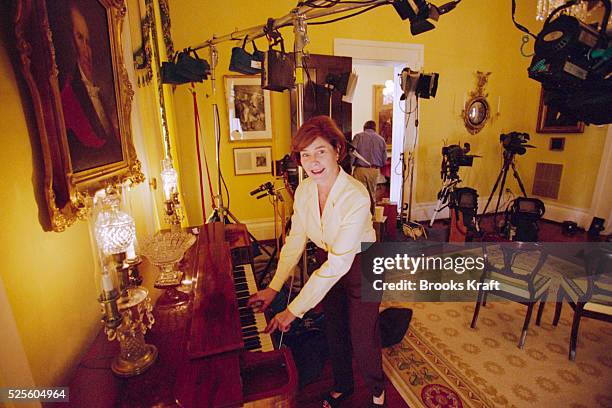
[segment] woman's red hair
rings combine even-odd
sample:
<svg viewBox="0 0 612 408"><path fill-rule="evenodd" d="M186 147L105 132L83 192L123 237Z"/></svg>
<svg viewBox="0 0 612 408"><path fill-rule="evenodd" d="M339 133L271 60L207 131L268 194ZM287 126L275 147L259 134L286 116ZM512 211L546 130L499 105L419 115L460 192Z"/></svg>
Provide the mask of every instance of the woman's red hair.
<svg viewBox="0 0 612 408"><path fill-rule="evenodd" d="M321 115L309 119L302 125L293 139L291 147L291 155L294 161L301 165L300 156L300 152L312 143L316 138L320 137L327 141L339 153L339 162L346 156L346 140L343 134L333 120L327 116Z"/></svg>

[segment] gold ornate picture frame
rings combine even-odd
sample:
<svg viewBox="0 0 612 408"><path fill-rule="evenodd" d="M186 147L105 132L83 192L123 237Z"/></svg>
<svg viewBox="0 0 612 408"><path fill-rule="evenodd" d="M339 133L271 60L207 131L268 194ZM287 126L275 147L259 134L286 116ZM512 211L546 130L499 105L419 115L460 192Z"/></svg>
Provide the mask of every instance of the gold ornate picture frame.
<svg viewBox="0 0 612 408"><path fill-rule="evenodd" d="M130 178L135 184L144 180L132 141L130 118L133 92L123 60L121 34L126 8L122 0L16 0L14 17L16 42L23 76L30 92L44 161L44 193L52 230L61 231L88 214L89 197L98 189L110 184L119 184Z"/></svg>

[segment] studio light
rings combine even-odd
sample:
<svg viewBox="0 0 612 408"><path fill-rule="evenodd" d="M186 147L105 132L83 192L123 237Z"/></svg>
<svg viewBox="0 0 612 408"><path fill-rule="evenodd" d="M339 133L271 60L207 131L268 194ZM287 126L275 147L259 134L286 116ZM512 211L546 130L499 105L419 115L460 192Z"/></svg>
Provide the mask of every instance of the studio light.
<svg viewBox="0 0 612 408"><path fill-rule="evenodd" d="M603 1L605 8L599 31L574 17L563 14L558 15L566 5L556 9L547 19L542 30L538 35L535 44L535 51L528 71L529 77L541 83L547 94L546 104L565 114L578 120L599 125L612 123L612 111L610 107L612 100L612 41L606 31L611 9L610 0Z"/></svg>
<svg viewBox="0 0 612 408"><path fill-rule="evenodd" d="M407 67L402 70L401 77L401 86L403 93L399 100L404 100L413 93L417 96L415 97L428 99L435 96L437 92L439 73L422 73L417 71L413 71Z"/></svg>
<svg viewBox="0 0 612 408"><path fill-rule="evenodd" d="M433 21L437 21L440 15L447 13L454 9L461 0L455 0L438 7L423 0L393 0L392 4L402 20L408 19L410 22L411 35L417 35L435 28Z"/></svg>

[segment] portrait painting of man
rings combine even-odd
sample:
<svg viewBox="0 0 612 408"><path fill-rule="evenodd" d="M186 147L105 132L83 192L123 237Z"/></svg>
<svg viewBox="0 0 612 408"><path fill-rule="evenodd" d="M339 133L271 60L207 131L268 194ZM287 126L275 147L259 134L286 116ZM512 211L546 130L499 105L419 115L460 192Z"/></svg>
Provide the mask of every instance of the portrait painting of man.
<svg viewBox="0 0 612 408"><path fill-rule="evenodd" d="M61 102L66 130L67 141L73 172L79 172L118 162L123 159L117 109L108 25L105 8L96 0L58 0L47 3L48 12L59 75Z"/></svg>

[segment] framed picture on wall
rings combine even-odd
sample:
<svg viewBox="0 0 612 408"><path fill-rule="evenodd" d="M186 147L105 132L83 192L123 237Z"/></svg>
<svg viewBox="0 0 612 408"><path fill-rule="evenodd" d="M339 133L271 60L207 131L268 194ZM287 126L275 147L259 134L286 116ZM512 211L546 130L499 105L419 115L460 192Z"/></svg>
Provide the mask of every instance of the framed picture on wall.
<svg viewBox="0 0 612 408"><path fill-rule="evenodd" d="M536 132L541 133L584 133L584 122L581 122L572 117L562 113L553 107L549 106L545 101L547 100L545 91L542 87L540 97L539 108Z"/></svg>
<svg viewBox="0 0 612 408"><path fill-rule="evenodd" d="M237 148L233 149L234 155L234 169L236 175L261 174L266 173L271 173L272 150L271 147L257 147L255 148Z"/></svg>
<svg viewBox="0 0 612 408"><path fill-rule="evenodd" d="M373 118L377 124L377 131L385 140L387 146L391 146L392 142L392 130L393 126L392 122L393 116L393 100L392 95L384 95L385 85L373 85L374 102L373 107Z"/></svg>
<svg viewBox="0 0 612 408"><path fill-rule="evenodd" d="M35 2L18 0L16 4L15 21L16 44L22 61L21 69L32 98L44 164L44 191L52 230L62 231L79 219L85 218L91 204L87 197L108 184L120 183L128 179L138 183L144 180L132 141L130 124L131 104L133 92L124 64L122 52L122 22L126 13L120 2L85 0L75 2L67 0L39 0Z"/></svg>
<svg viewBox="0 0 612 408"><path fill-rule="evenodd" d="M261 77L257 75L250 76L244 75L236 76L225 76L225 87L229 124L230 141L255 140L268 140L272 139L272 128L271 111L270 92L261 88Z"/></svg>

